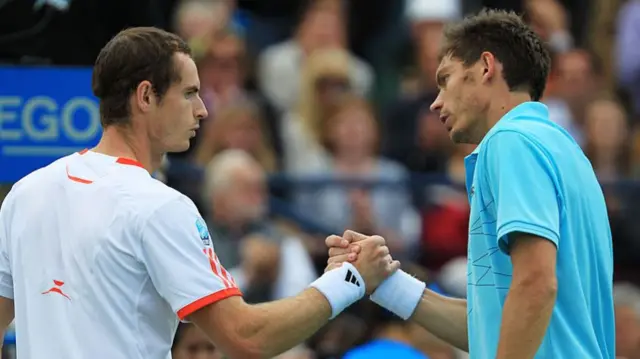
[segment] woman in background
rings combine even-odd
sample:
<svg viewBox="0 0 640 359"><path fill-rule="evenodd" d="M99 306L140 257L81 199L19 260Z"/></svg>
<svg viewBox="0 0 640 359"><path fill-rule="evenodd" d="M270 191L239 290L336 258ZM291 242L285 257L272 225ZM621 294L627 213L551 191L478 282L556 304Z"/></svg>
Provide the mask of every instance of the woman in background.
<svg viewBox="0 0 640 359"><path fill-rule="evenodd" d="M225 107L219 110L214 117L204 124L204 133L196 148L194 157L197 165L204 166L216 155L226 149L242 149L252 155L269 174L277 170L277 161L275 152L266 133L264 122L257 107L249 101L243 101Z"/></svg>
<svg viewBox="0 0 640 359"><path fill-rule="evenodd" d="M364 182L362 186L350 187L331 185L308 190L298 190L297 203L300 209L306 211L337 230L352 229L365 233L376 233L384 236L395 257L404 258L413 256L419 235L420 228L419 217L412 205L406 184L409 179L408 172L397 163L380 157L378 153L380 136L376 120L369 104L361 98L354 96L347 96L338 101L335 107L320 126L320 141L328 156L326 161L312 171L306 176L332 180L356 180ZM376 182L386 182L384 185L370 187L368 183L375 185Z"/></svg>
<svg viewBox="0 0 640 359"><path fill-rule="evenodd" d="M295 109L286 114L280 122L284 153L284 170L290 174L300 174L315 170L324 166L330 156L322 146L321 141L321 130L328 114L335 105L336 101L345 94L351 92L352 86L349 77L349 60L348 53L340 49L323 49L313 52L305 62L303 72L300 98Z"/></svg>

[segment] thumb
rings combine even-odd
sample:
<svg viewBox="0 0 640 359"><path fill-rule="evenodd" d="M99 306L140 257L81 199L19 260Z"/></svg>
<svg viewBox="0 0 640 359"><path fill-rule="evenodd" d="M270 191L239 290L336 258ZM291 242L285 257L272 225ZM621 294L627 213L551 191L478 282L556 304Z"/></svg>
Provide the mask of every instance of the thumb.
<svg viewBox="0 0 640 359"><path fill-rule="evenodd" d="M369 237L365 235L351 230L346 230L343 235L343 238L349 242L350 243L357 242L368 238Z"/></svg>
<svg viewBox="0 0 640 359"><path fill-rule="evenodd" d="M392 274L399 269L400 269L401 265L401 263L397 260L393 260L388 266L389 273Z"/></svg>

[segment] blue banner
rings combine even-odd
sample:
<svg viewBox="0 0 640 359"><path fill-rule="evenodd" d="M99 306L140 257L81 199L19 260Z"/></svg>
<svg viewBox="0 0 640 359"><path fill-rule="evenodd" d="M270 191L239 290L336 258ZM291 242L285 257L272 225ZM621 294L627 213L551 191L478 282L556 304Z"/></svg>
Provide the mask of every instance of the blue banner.
<svg viewBox="0 0 640 359"><path fill-rule="evenodd" d="M33 171L71 153L96 145L101 135L101 130L98 101L91 93L91 68L43 68L21 67L0 67L0 183L12 183Z"/></svg>

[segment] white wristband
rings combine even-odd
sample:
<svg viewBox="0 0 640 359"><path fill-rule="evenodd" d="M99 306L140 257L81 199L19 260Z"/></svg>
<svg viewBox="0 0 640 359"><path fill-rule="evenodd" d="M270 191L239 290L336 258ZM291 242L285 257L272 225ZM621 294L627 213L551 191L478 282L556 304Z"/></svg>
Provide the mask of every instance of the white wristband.
<svg viewBox="0 0 640 359"><path fill-rule="evenodd" d="M415 310L423 294L426 287L425 283L415 278L402 270L397 270L394 274L381 283L370 297L372 301L395 314L405 320L409 319Z"/></svg>
<svg viewBox="0 0 640 359"><path fill-rule="evenodd" d="M330 319L333 319L345 309L360 299L365 295L365 284L363 279L355 267L350 263L345 262L341 267L328 271L310 285L315 288L323 294L331 305L332 311L332 315Z"/></svg>

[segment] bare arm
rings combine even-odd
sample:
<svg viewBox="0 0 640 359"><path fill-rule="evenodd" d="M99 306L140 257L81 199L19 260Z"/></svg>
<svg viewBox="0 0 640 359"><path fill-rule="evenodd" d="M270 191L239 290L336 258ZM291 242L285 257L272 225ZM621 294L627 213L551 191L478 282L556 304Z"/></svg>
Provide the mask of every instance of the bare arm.
<svg viewBox="0 0 640 359"><path fill-rule="evenodd" d="M192 314L190 319L206 333L210 334L212 339L229 357L248 359L273 357L291 348L307 339L327 323L331 315L331 308L328 302L322 294L314 288L306 290L299 295L281 300L257 305L250 305L246 303L239 297L232 297L206 307Z"/></svg>
<svg viewBox="0 0 640 359"><path fill-rule="evenodd" d="M536 236L524 234L519 234L512 241L510 253L513 267L512 281L503 310L497 359L520 358L525 359L534 357L543 339L549 324L556 298L557 284L555 269L556 265L556 247L551 241Z"/></svg>
<svg viewBox="0 0 640 359"><path fill-rule="evenodd" d="M405 316L441 339L460 349L468 352L467 305L467 300L451 298L438 294L426 288L413 313ZM329 263L339 263L357 260L361 251L359 239L367 237L351 231L346 231L344 237L334 236L328 237L325 242L329 250ZM403 284L401 287L390 289L397 294L397 290L409 290ZM396 295L395 299L399 299Z"/></svg>
<svg viewBox="0 0 640 359"><path fill-rule="evenodd" d="M410 319L418 324L434 335L454 346L468 352L467 304L466 300L447 297L426 289L414 313Z"/></svg>
<svg viewBox="0 0 640 359"><path fill-rule="evenodd" d="M1 357L1 350L3 345L5 332L7 328L14 318L14 300L10 299L0 296L0 340L2 340L0 343L0 359Z"/></svg>
<svg viewBox="0 0 640 359"><path fill-rule="evenodd" d="M360 298L367 292L371 293L382 281L399 268L400 263L391 259L383 238L374 236L370 240L362 241L360 257L352 266L329 264L324 275L312 284L312 288L308 289L296 296L273 302L250 306L238 297L230 297L204 307L191 314L189 318L209 336L226 354L235 359L271 358L301 343L327 323L329 319Z"/></svg>

